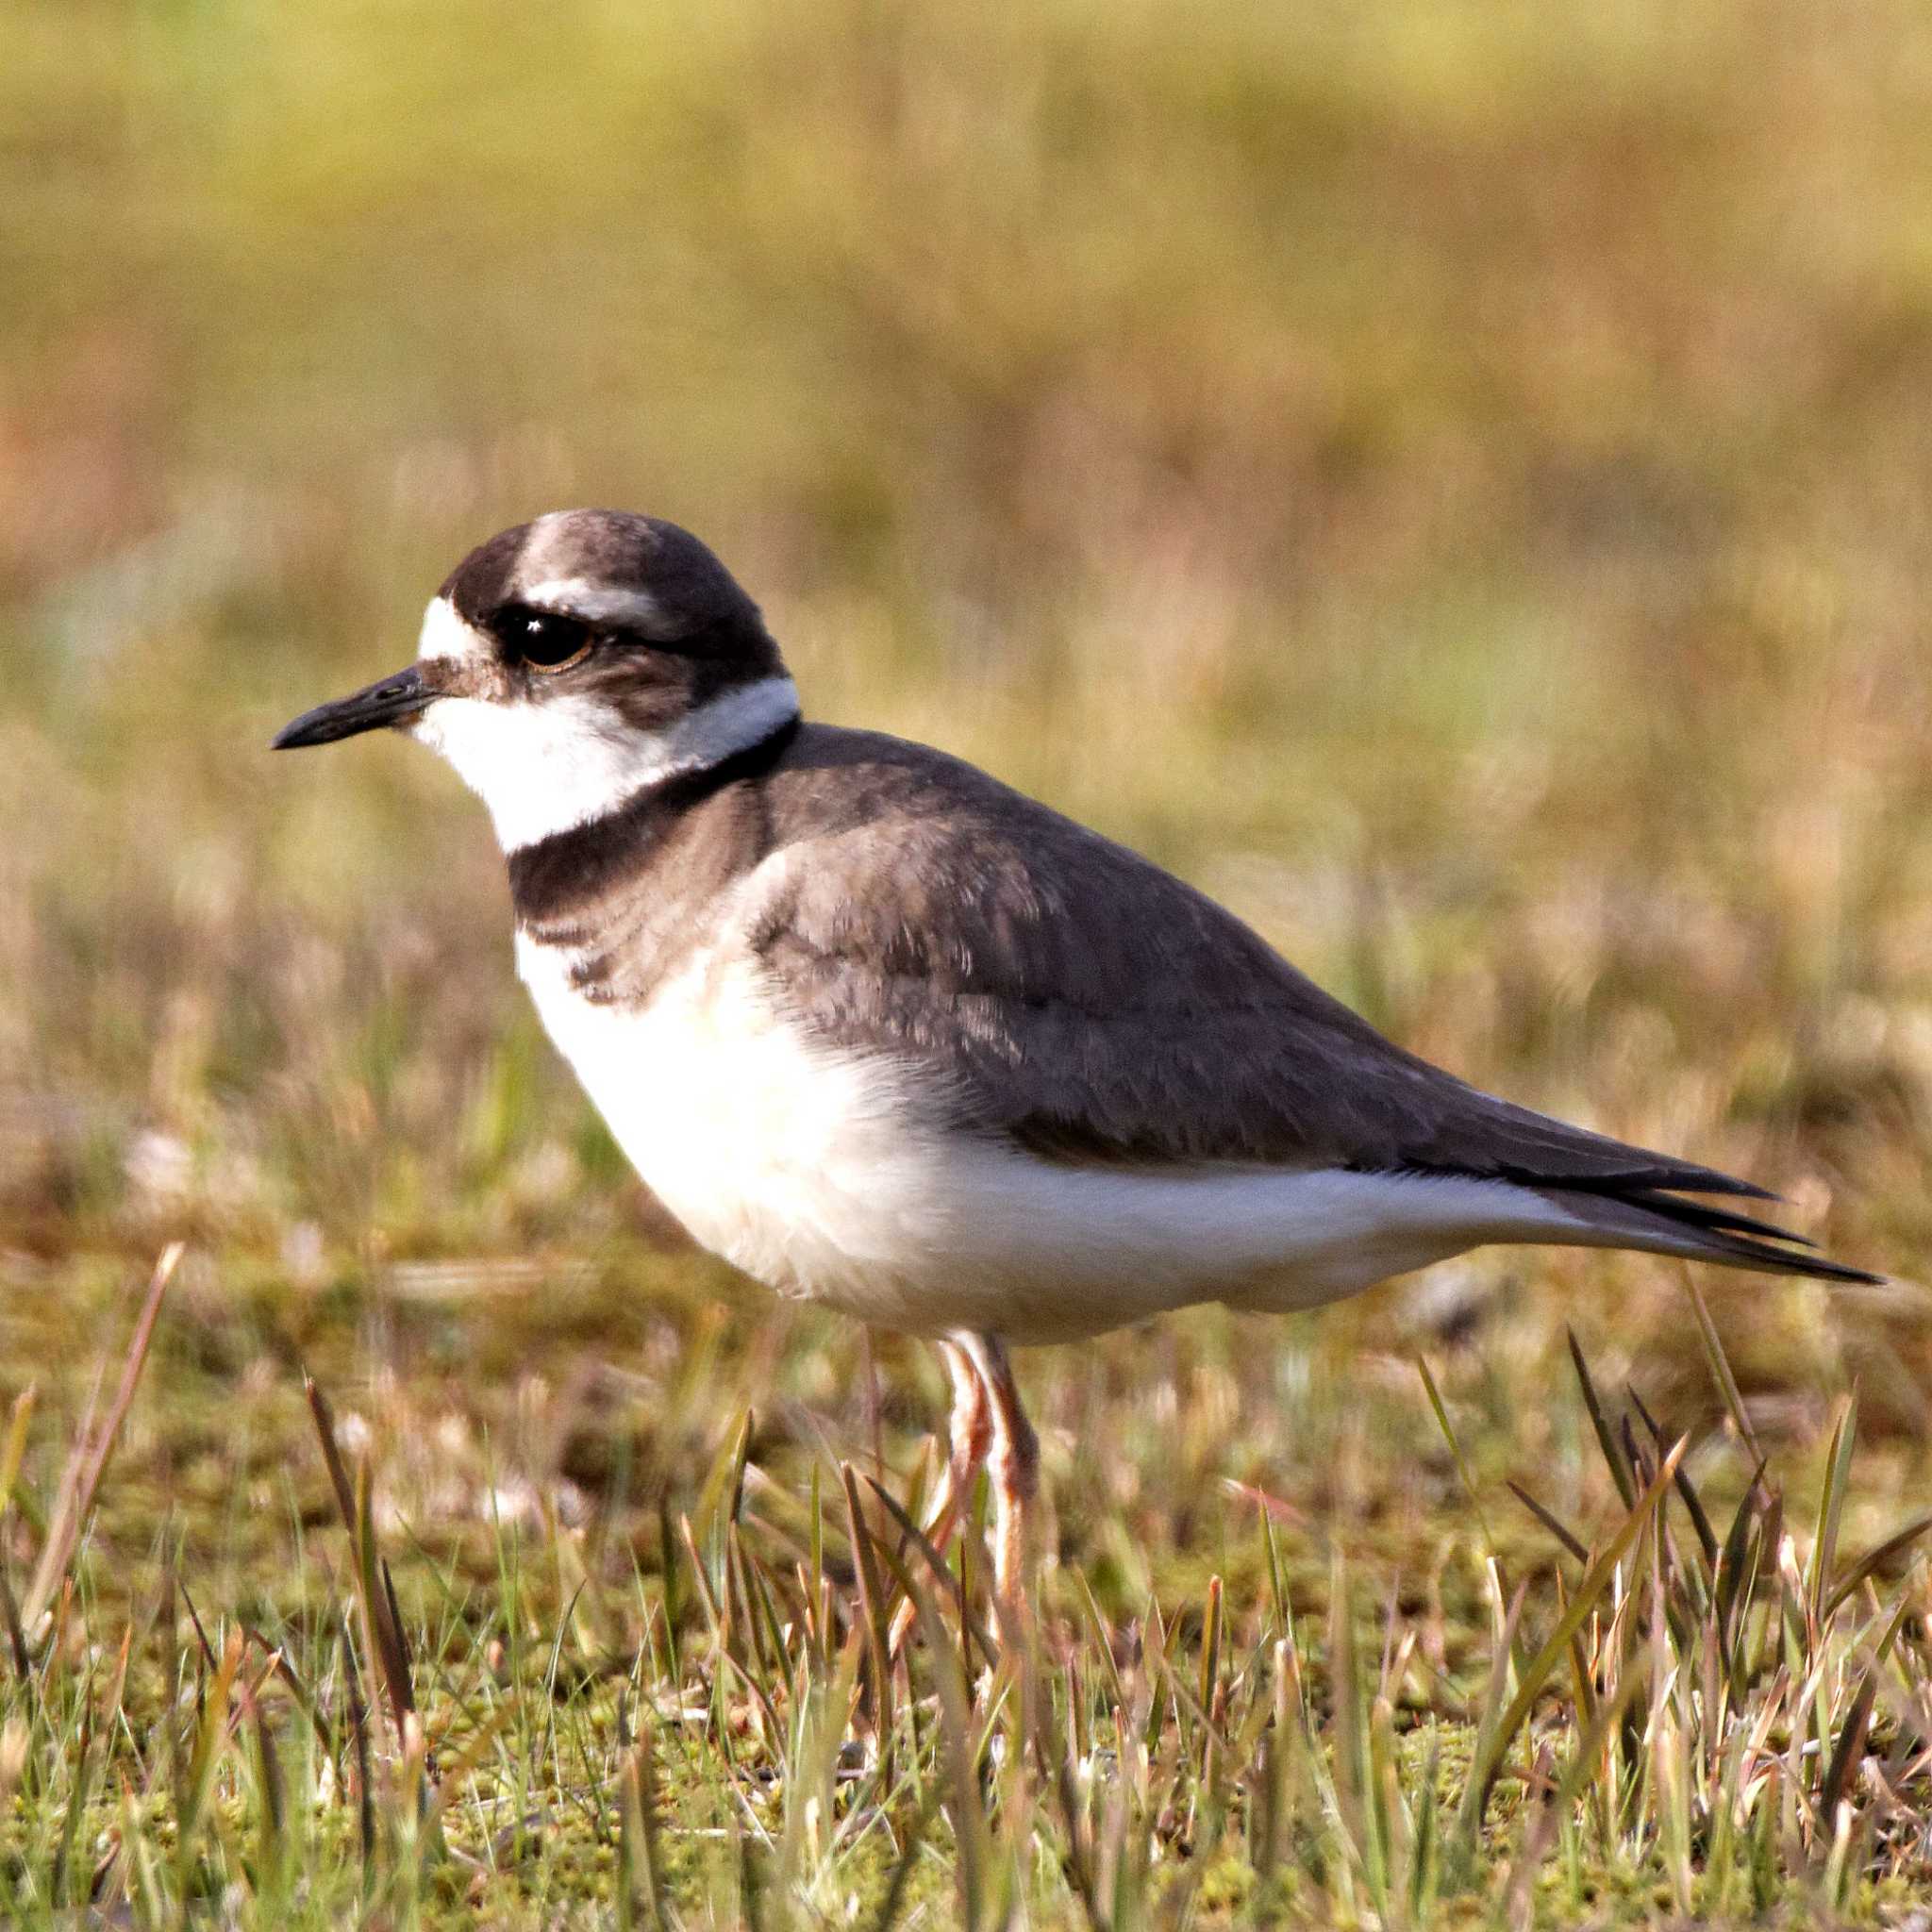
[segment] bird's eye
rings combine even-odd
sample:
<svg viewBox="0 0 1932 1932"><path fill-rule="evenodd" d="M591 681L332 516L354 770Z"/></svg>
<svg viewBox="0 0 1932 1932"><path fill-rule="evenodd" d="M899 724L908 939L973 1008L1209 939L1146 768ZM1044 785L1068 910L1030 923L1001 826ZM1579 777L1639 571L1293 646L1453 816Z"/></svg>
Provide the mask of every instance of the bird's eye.
<svg viewBox="0 0 1932 1932"><path fill-rule="evenodd" d="M524 608L514 612L506 627L505 640L527 667L544 673L556 673L577 663L591 652L595 637L590 626L574 619Z"/></svg>

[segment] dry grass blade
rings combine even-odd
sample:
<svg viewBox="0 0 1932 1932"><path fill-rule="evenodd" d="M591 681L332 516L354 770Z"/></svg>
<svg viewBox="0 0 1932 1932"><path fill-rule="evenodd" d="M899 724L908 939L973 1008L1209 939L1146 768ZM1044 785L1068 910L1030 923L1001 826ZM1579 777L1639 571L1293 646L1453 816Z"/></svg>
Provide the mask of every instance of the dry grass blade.
<svg viewBox="0 0 1932 1932"><path fill-rule="evenodd" d="M76 1438L64 1469L48 1533L22 1607L21 1622L27 1639L35 1639L66 1573L144 1367L163 1297L186 1247L178 1240L166 1245L155 1265L125 1360L121 1379L107 1418L91 1441L85 1427Z"/></svg>
<svg viewBox="0 0 1932 1932"><path fill-rule="evenodd" d="M1507 1486L1534 1516L1554 1535L1578 1562L1587 1563L1589 1559L1588 1546L1577 1538L1547 1508L1521 1485L1511 1479L1507 1481Z"/></svg>
<svg viewBox="0 0 1932 1932"><path fill-rule="evenodd" d="M1766 1459L1752 1424L1739 1387L1692 1268L1687 1262L1681 1271L1693 1310L1704 1352L1727 1409L1754 1462L1761 1465Z"/></svg>
<svg viewBox="0 0 1932 1932"><path fill-rule="evenodd" d="M1809 1561L1808 1600L1814 1622L1823 1624L1830 1574L1835 1565L1838 1539L1850 1484L1857 1424L1857 1399L1856 1391L1846 1397L1836 1421L1827 1452L1825 1479L1820 1497L1817 1527Z"/></svg>
<svg viewBox="0 0 1932 1932"><path fill-rule="evenodd" d="M1688 1472L1679 1468L1675 1487L1689 1515L1702 1550L1707 1570L1715 1566L1720 1546L1712 1525ZM1636 1390L1628 1389L1629 1398L1650 1435L1656 1450L1661 1455L1666 1443L1666 1435Z"/></svg>
<svg viewBox="0 0 1932 1932"><path fill-rule="evenodd" d="M354 1490L340 1452L331 1404L312 1376L304 1375L304 1392L320 1441L325 1463L344 1525L353 1532L355 1518Z"/></svg>
<svg viewBox="0 0 1932 1932"><path fill-rule="evenodd" d="M1582 1729L1570 1765L1563 1777L1557 1795L1557 1808L1563 1812L1578 1802L1588 1786L1600 1774L1600 1760L1606 1745L1646 1684L1641 1674L1634 1671L1624 1674L1613 1696L1600 1705Z"/></svg>
<svg viewBox="0 0 1932 1932"><path fill-rule="evenodd" d="M1386 1892L1370 1788L1369 1696L1355 1639L1353 1591L1344 1557L1339 1549L1331 1560L1329 1599L1328 1668L1332 1707L1333 1789L1351 1851L1383 1905Z"/></svg>
<svg viewBox="0 0 1932 1932"><path fill-rule="evenodd" d="M1494 1543L1476 1487L1449 1419L1444 1403L1425 1358L1420 1354L1414 1358L1436 1420L1448 1446L1469 1502L1475 1512L1486 1547L1494 1555Z"/></svg>
<svg viewBox="0 0 1932 1932"><path fill-rule="evenodd" d="M408 1720L416 1709L408 1648L386 1572L375 1547L369 1471L362 1465L353 1485L339 1447L331 1405L314 1378L305 1375L304 1391L320 1442L325 1463L350 1541L358 1607L367 1649L381 1674L399 1749L408 1733Z"/></svg>
<svg viewBox="0 0 1932 1932"><path fill-rule="evenodd" d="M849 1463L841 1462L840 1471L872 1665L874 1694L874 1718L883 1754L891 1724L891 1692L890 1651L883 1582L878 1567L878 1553L863 1515L855 1473Z"/></svg>
<svg viewBox="0 0 1932 1932"><path fill-rule="evenodd" d="M416 1711L410 1657L386 1565L376 1549L373 1515L373 1478L367 1462L358 1464L357 1496L358 1516L354 1528L358 1575L399 1743L407 1749Z"/></svg>
<svg viewBox="0 0 1932 1932"><path fill-rule="evenodd" d="M1617 1567L1643 1528L1654 1519L1689 1441L1682 1439L1671 1449L1652 1481L1584 1578L1552 1634L1523 1673L1517 1694L1498 1723L1486 1724L1465 1792L1461 1819L1463 1841L1472 1854L1489 1795L1511 1742L1527 1717L1549 1676L1567 1651L1571 1640L1611 1582Z"/></svg>
<svg viewBox="0 0 1932 1932"><path fill-rule="evenodd" d="M1713 1605L1717 1636L1732 1673L1734 1692L1741 1699L1745 1690L1741 1662L1735 1655L1731 1641L1735 1616L1740 1606L1749 1606L1756 1578L1768 1548L1774 1547L1774 1526L1778 1508L1764 1481L1765 1464L1756 1465L1723 1544L1716 1568Z"/></svg>
<svg viewBox="0 0 1932 1932"><path fill-rule="evenodd" d="M702 1547L711 1547L723 1524L738 1521L742 1506L744 1476L757 1423L754 1411L747 1407L741 1414L736 1427L722 1443L700 1487L697 1504L691 1513L694 1529Z"/></svg>
<svg viewBox="0 0 1932 1932"><path fill-rule="evenodd" d="M258 1853L265 1871L278 1878L286 1867L288 1852L288 1830L286 1779L264 1708L258 1697L244 1687L239 1694L254 1735L258 1784L262 1799Z"/></svg>
<svg viewBox="0 0 1932 1932"><path fill-rule="evenodd" d="M958 1650L949 1641L935 1602L915 1574L906 1577L925 1639L936 1694L941 1778L934 1784L933 1797L950 1796L950 1815L957 1851L958 1923L974 1932L985 1923L985 1906L994 1856L994 1841L978 1778L979 1752L991 1730L993 1718L990 1713L986 1733L976 1740L974 1734L974 1706ZM1000 1694L994 1691L987 1703L996 1706Z"/></svg>
<svg viewBox="0 0 1932 1932"><path fill-rule="evenodd" d="M175 1584L187 1611L206 1666L211 1671L216 1670L219 1661L197 1608L184 1581L177 1579Z"/></svg>
<svg viewBox="0 0 1932 1932"><path fill-rule="evenodd" d="M188 1763L182 1790L177 1795L178 1812L176 1859L186 1879L195 1856L203 1822L213 1808L226 1740L234 1708L233 1691L246 1646L240 1631L230 1634L219 1666L211 1675L193 1750Z"/></svg>
<svg viewBox="0 0 1932 1932"><path fill-rule="evenodd" d="M371 1755L369 1750L366 1702L362 1694L353 1641L345 1617L339 1627L339 1654L341 1665L355 1761L354 1786L358 1807L358 1840L366 1883L373 1880L375 1851L375 1795L372 1787Z"/></svg>
<svg viewBox="0 0 1932 1932"><path fill-rule="evenodd" d="M81 1840L81 1823L85 1813L90 1783L93 1772L92 1746L94 1729L92 1711L84 1709L76 1748L72 1788L52 1867L49 1890L54 1904L80 1904L82 1900L72 1897L68 1875L74 1862L74 1854Z"/></svg>
<svg viewBox="0 0 1932 1932"><path fill-rule="evenodd" d="M1220 1666L1224 1626L1224 1588L1223 1578L1217 1574L1209 1577L1203 1621L1198 1702L1212 1722L1220 1683Z"/></svg>
<svg viewBox="0 0 1932 1932"><path fill-rule="evenodd" d="M1626 1510L1635 1507L1637 1491L1629 1466L1610 1426L1574 1329L1566 1329L1568 1348L1586 1407L1603 1456Z"/></svg>
<svg viewBox="0 0 1932 1932"><path fill-rule="evenodd" d="M1863 1674L1833 1751L1820 1790L1819 1815L1827 1820L1835 1819L1855 1765L1864 1750L1877 1691L1878 1674L1914 1605L1909 1596L1903 1596L1899 1602Z"/></svg>
<svg viewBox="0 0 1932 1932"><path fill-rule="evenodd" d="M695 1578L698 1604L711 1640L712 1656L722 1671L728 1671L755 1702L774 1737L783 1733L778 1715L756 1665L756 1655L750 1652L741 1657L733 1642L734 1627L731 1592L725 1591L723 1601L714 1593L697 1545L696 1535L689 1516L679 1517L679 1539ZM730 1540L727 1534L724 1574L731 1576ZM737 1526L726 1523L727 1532Z"/></svg>
<svg viewBox="0 0 1932 1932"><path fill-rule="evenodd" d="M1932 1528L1932 1511L1922 1514L1886 1539L1855 1562L1828 1592L1824 1607L1824 1614L1827 1621L1865 1580L1878 1572Z"/></svg>
<svg viewBox="0 0 1932 1932"><path fill-rule="evenodd" d="M903 1505L869 1474L863 1479L901 1530L906 1544L917 1549L951 1605L963 1633L974 1641L990 1667L997 1664L999 1648L982 1624L970 1617L962 1586L946 1564L945 1557L906 1510ZM913 1601L903 1557L881 1540L874 1547L874 1554L890 1568L907 1604L911 1605Z"/></svg>

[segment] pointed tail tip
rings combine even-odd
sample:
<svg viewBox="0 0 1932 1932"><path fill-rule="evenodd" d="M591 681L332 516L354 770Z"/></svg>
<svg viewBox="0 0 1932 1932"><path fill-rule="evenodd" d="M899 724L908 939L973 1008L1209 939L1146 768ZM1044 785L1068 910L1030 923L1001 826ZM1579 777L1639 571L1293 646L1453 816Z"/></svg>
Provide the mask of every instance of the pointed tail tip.
<svg viewBox="0 0 1932 1932"><path fill-rule="evenodd" d="M1801 1271L1823 1279L1849 1285L1886 1286L1891 1278L1882 1274L1835 1262L1821 1257L1814 1259L1807 1257Z"/></svg>
<svg viewBox="0 0 1932 1932"><path fill-rule="evenodd" d="M1683 1257L1745 1271L1754 1269L1849 1286L1885 1286L1890 1278L1877 1273L1838 1262L1824 1256L1776 1246L1767 1240L1712 1232L1711 1239L1725 1245Z"/></svg>
<svg viewBox="0 0 1932 1932"><path fill-rule="evenodd" d="M1803 1249L1774 1245L1771 1241L1752 1236L1728 1235L1713 1229L1711 1239L1725 1243L1724 1252L1713 1251L1685 1257L1744 1270L1758 1269L1841 1285L1884 1286L1888 1276L1846 1264ZM1795 1243L1800 1238L1787 1234L1782 1240Z"/></svg>

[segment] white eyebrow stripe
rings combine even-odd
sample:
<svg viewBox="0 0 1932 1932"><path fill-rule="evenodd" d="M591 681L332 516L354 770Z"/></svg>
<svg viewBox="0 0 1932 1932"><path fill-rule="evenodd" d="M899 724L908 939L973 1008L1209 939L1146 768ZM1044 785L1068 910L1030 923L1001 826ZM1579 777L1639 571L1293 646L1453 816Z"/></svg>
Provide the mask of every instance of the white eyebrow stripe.
<svg viewBox="0 0 1932 1932"><path fill-rule="evenodd" d="M425 609L419 639L418 659L472 660L491 655L487 644L444 596L432 598Z"/></svg>
<svg viewBox="0 0 1932 1932"><path fill-rule="evenodd" d="M623 589L583 578L546 579L521 591L516 601L545 610L595 623L615 623L647 630L662 625L662 607L653 595L641 590Z"/></svg>

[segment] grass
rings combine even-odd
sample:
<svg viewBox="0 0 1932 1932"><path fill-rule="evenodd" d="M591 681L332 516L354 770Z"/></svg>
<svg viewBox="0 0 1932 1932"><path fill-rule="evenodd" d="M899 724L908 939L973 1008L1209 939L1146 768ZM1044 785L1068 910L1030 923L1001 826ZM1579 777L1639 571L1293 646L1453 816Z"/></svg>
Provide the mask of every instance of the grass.
<svg viewBox="0 0 1932 1932"><path fill-rule="evenodd" d="M1926 24L1901 0L1827 21L1792 2L1527 10L1489 0L1361 8L830 6L285 10L244 0L53 10L0 4L0 1411L1 1895L17 1921L316 1923L1620 1923L1656 1917L1907 1924L1926 1891L1928 1242L1932 1242L1932 277ZM545 1046L508 971L500 861L448 774L388 742L291 763L260 749L286 716L402 660L425 593L500 524L572 500L651 508L698 527L762 598L815 713L936 739L1182 869L1405 1042L1507 1094L1764 1180L1830 1249L1898 1278L1867 1292L1680 1271L1638 1257L1489 1254L1309 1320L1258 1324L1210 1311L1021 1363L1046 1455L1040 1616L1030 1642L999 1643L974 1554L957 1595L897 1524L931 1479L942 1378L914 1347L771 1301L676 1243ZM908 1668L882 1674L870 1633L904 1589L930 1600Z"/></svg>
<svg viewBox="0 0 1932 1932"><path fill-rule="evenodd" d="M1317 1574L1295 1510L1257 1487L1229 1497L1224 1575L1145 1592L1101 1563L1049 1567L1032 1622L999 1633L973 1541L949 1563L911 1528L933 1456L916 1456L905 1500L853 1461L765 1456L754 1411L725 1417L686 1507L589 1512L567 1478L536 1494L505 1482L491 1447L441 1428L433 1460L409 1455L412 1391L392 1386L388 1418L342 1412L308 1381L311 1449L283 1474L282 1573L240 1591L196 1549L183 1510L161 1516L139 1562L110 1565L74 1540L122 1428L178 1252L157 1266L106 1420L82 1425L51 1505L32 1477L33 1396L19 1398L3 1469L12 1528L46 1554L25 1596L1 1595L12 1663L0 1702L0 1787L10 1805L0 1871L10 1923L48 1921L75 1907L158 1926L208 1911L242 1924L908 1924L1527 1923L1643 1916L1869 1918L1903 1911L1926 1887L1932 1668L1919 1516L1855 1543L1857 1403L1839 1405L1808 1499L1788 1498L1695 1285L1687 1290L1723 1424L1673 1437L1636 1392L1607 1396L1573 1335L1567 1395L1592 1444L1583 1504L1513 1483L1524 1513L1496 1526L1454 1421L1471 1363L1451 1352L1449 1391L1420 1357L1409 1407L1433 1414L1437 1480L1463 1490L1473 1535L1447 1534L1441 1567L1405 1577L1332 1533ZM885 1628L902 1593L918 1606L917 1641L889 1662Z"/></svg>

